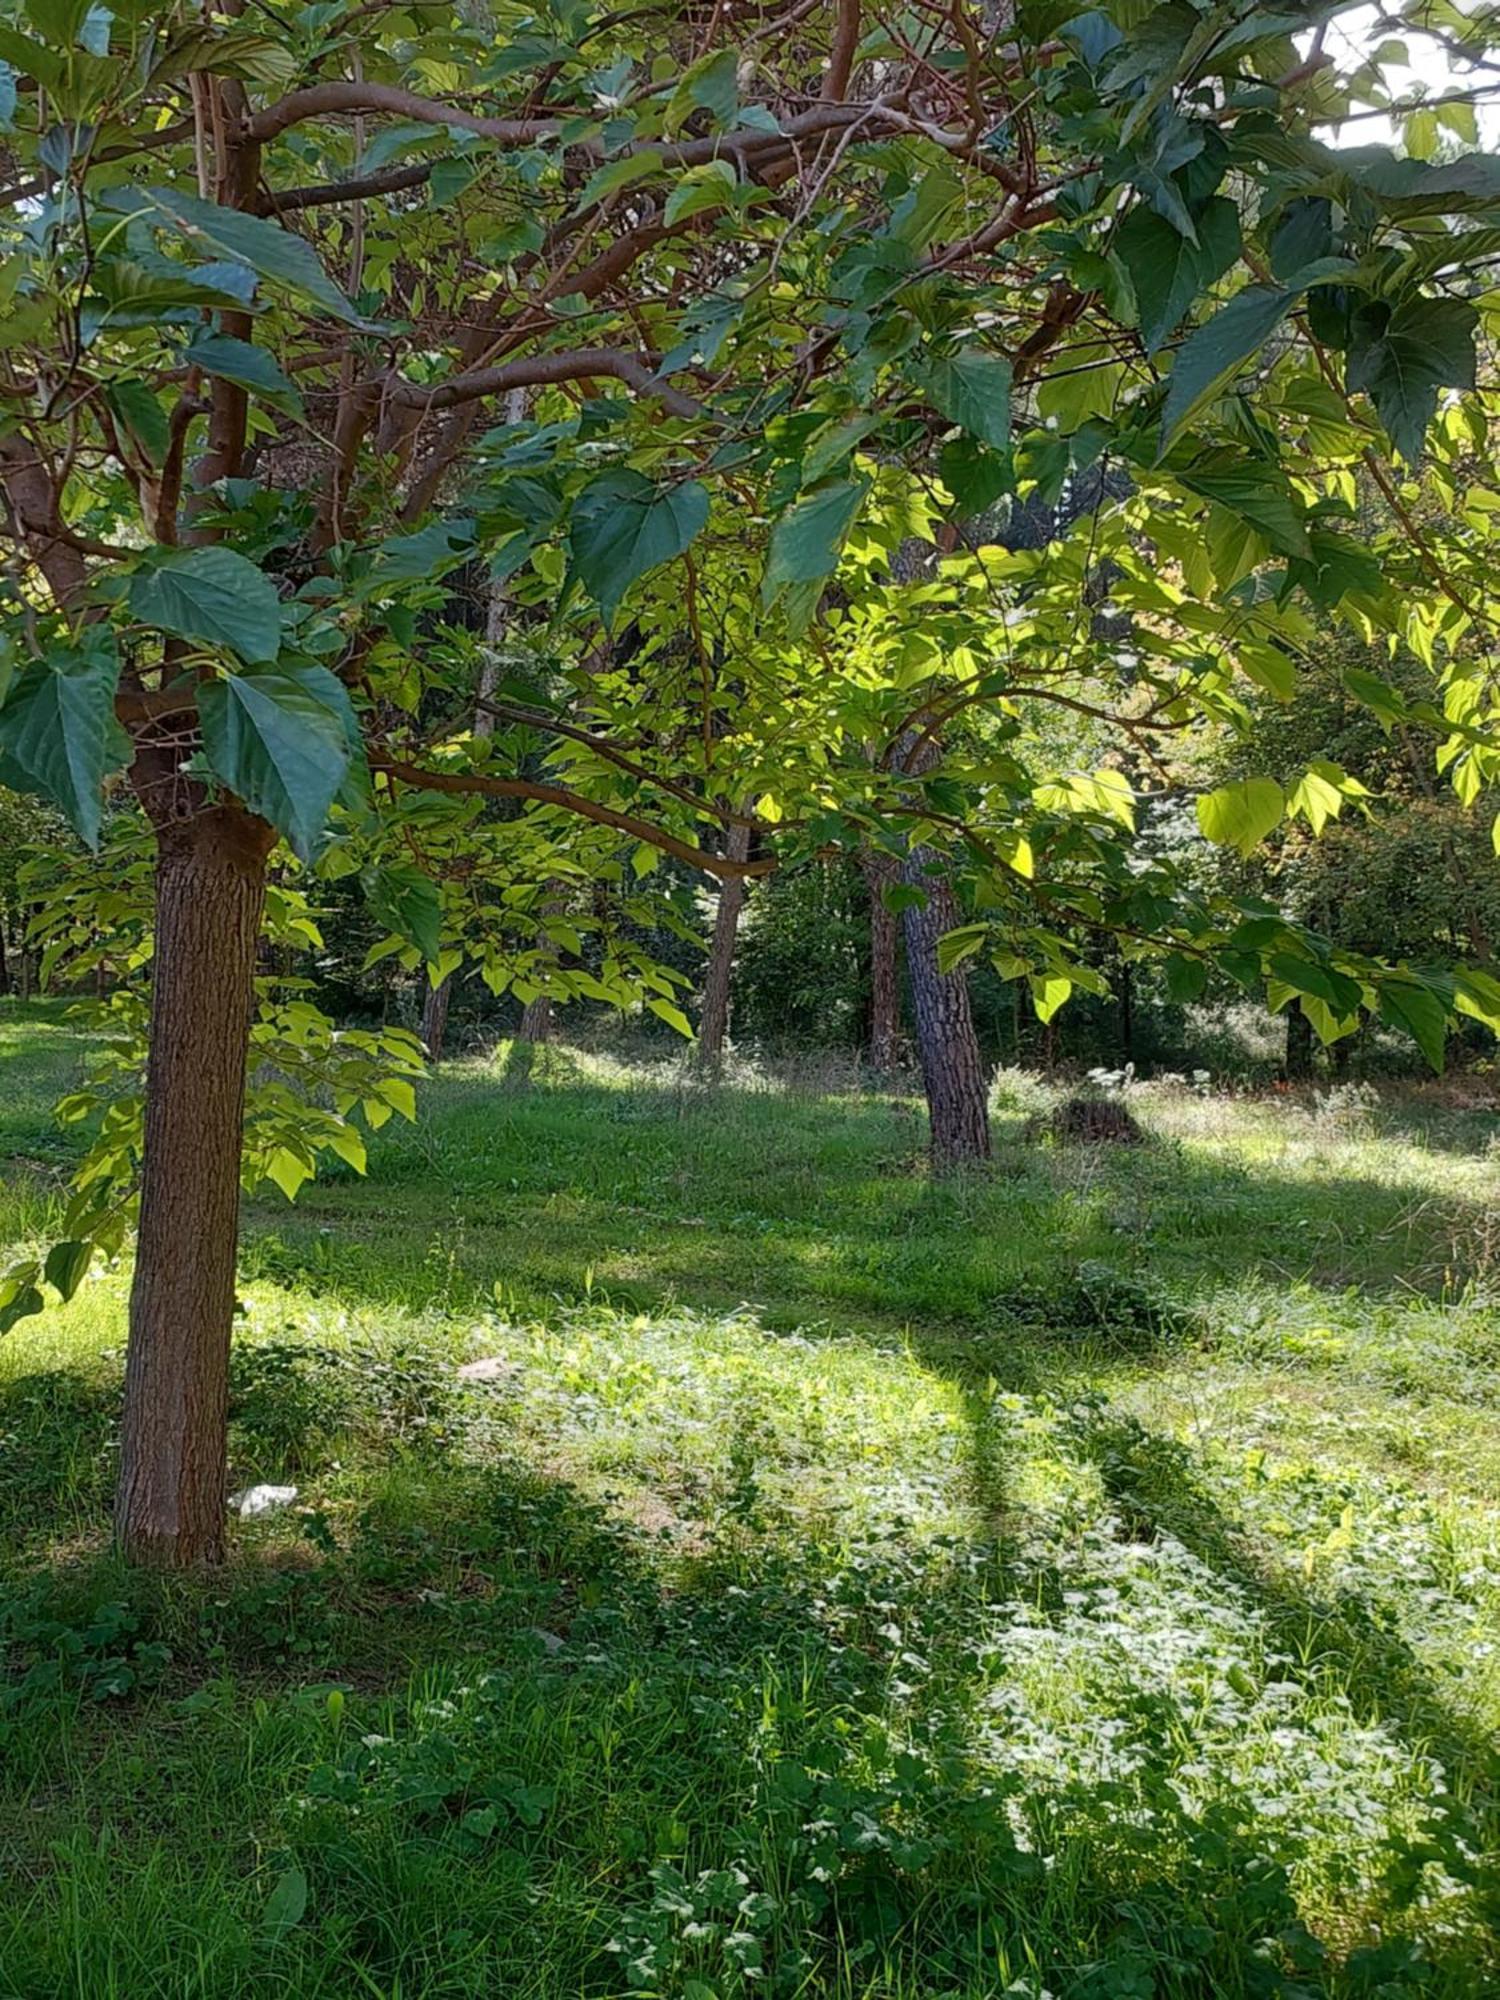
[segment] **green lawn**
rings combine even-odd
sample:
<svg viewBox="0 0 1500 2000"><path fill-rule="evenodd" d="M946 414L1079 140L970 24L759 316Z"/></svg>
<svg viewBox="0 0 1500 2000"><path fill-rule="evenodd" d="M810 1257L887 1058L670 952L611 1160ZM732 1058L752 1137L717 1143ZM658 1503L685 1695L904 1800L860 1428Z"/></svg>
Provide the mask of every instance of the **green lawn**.
<svg viewBox="0 0 1500 2000"><path fill-rule="evenodd" d="M127 1273L112 1272L0 1343L0 2000L471 2000L471 1996L920 2000L1484 1996L1500 1983L1500 1216L1496 1116L1438 1088L1343 1105L1141 1093L1149 1148L1082 1152L1022 1138L1037 1087L1001 1081L993 1174L941 1187L921 1171L922 1118L912 1102L750 1077L707 1091L676 1067L550 1052L523 1082L505 1049L428 1087L421 1123L376 1137L369 1169L249 1209L232 1441L234 1478L297 1484L296 1508L238 1528L230 1571L205 1583L144 1581L113 1568L105 1544ZM73 1142L49 1118L83 1050L58 1009L0 1004L0 1240L43 1231ZM457 1376L477 1356L497 1361L487 1382Z"/></svg>

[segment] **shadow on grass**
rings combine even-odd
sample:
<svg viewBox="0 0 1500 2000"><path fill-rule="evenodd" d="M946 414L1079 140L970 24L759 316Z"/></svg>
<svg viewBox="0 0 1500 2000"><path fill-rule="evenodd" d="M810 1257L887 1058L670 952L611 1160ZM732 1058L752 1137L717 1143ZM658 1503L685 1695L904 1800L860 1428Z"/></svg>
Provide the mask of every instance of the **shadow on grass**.
<svg viewBox="0 0 1500 2000"><path fill-rule="evenodd" d="M913 1545L886 1537L827 1547L767 1538L739 1503L711 1506L691 1550L624 1526L562 1479L507 1458L503 1423L340 1467L321 1467L326 1511L242 1529L233 1566L202 1582L127 1576L102 1555L62 1556L11 1535L0 1597L0 1969L9 1996L325 2000L358 1992L425 2000L639 1993L978 2000L1042 1986L1068 2000L1297 2000L1308 1995L1480 1995L1488 1989L1470 1954L1403 1966L1401 1947L1354 1973L1324 1956L1302 1927L1289 1875L1259 1851L1251 1818L1230 1801L1195 1811L1179 1797L1181 1708L1147 1693L1131 1709L1141 1763L1129 1786L1059 1767L1038 1800L1017 1770L984 1759L975 1646L987 1625L1073 1587L1066 1567L1039 1581L1007 1544L1009 1451L989 1398L970 1393L971 1480L986 1539ZM0 1390L5 1528L70 1523L86 1544L102 1537L114 1391L44 1374ZM1294 1628L1305 1608L1268 1594L1171 1452L1099 1429L1084 1440L1139 1533L1171 1529ZM1444 1710L1388 1636L1347 1627L1399 1726L1440 1745ZM1150 1797L1149 1835L1129 1806Z"/></svg>

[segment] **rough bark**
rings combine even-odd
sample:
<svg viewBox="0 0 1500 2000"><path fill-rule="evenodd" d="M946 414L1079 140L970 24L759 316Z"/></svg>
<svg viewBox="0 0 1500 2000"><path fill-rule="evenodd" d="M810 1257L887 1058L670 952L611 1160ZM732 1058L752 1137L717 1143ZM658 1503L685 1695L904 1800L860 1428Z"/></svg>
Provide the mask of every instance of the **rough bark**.
<svg viewBox="0 0 1500 2000"><path fill-rule="evenodd" d="M437 1064L443 1056L451 994L452 975L448 975L435 986L429 982L425 991L421 1022L421 1038L431 1062Z"/></svg>
<svg viewBox="0 0 1500 2000"><path fill-rule="evenodd" d="M870 944L868 1054L871 1067L878 1076L889 1076L897 1069L901 1022L898 952L898 916L885 905L884 891L899 880L900 870L893 857L872 848L863 856L863 870L870 900Z"/></svg>
<svg viewBox="0 0 1500 2000"><path fill-rule="evenodd" d="M121 1551L131 1561L179 1569L221 1560L224 1548L227 1378L234 1303L245 1075L256 955L272 832L261 820L226 804L157 826L156 923L140 1222L132 1293L115 1528Z"/></svg>
<svg viewBox="0 0 1500 2000"><path fill-rule="evenodd" d="M903 919L913 1020L930 1120L931 1159L935 1171L944 1172L989 1160L991 1154L987 1080L973 1019L967 979L962 967L944 975L937 966L938 940L962 921L951 885L941 872L927 872L939 863L930 850L919 847L913 850L902 870L904 882L925 892L925 906L906 909Z"/></svg>
<svg viewBox="0 0 1500 2000"><path fill-rule="evenodd" d="M534 1044L545 1043L551 1040L553 1022L553 1011L551 998L544 993L526 1003L518 1032L519 1039Z"/></svg>
<svg viewBox="0 0 1500 2000"><path fill-rule="evenodd" d="M901 869L905 885L923 890L923 901L904 910L903 925L914 1028L929 1111L931 1161L937 1173L987 1161L991 1155L987 1077L974 1024L967 975L962 966L944 975L938 968L938 941L962 922L958 903L941 858L925 847L914 845ZM937 740L924 742L913 732L896 747L901 766L915 777L933 769L942 758Z"/></svg>
<svg viewBox="0 0 1500 2000"><path fill-rule="evenodd" d="M699 1063L712 1067L721 1062L731 1015L733 971L739 925L746 898L746 883L741 877L724 880L720 894L700 1013L697 1053ZM742 861L749 858L750 829L736 823L728 828L724 849L729 858Z"/></svg>

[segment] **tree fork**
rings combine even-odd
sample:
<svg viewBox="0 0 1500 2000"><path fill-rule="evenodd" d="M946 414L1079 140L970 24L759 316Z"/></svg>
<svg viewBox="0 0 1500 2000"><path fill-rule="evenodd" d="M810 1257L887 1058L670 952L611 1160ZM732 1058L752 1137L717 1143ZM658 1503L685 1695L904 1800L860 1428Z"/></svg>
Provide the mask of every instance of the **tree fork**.
<svg viewBox="0 0 1500 2000"><path fill-rule="evenodd" d="M157 825L156 927L140 1221L132 1291L115 1533L126 1559L159 1567L188 1568L218 1562L224 1553L228 1365L234 1308L245 1078L258 940L273 829L237 806L224 803Z"/></svg>

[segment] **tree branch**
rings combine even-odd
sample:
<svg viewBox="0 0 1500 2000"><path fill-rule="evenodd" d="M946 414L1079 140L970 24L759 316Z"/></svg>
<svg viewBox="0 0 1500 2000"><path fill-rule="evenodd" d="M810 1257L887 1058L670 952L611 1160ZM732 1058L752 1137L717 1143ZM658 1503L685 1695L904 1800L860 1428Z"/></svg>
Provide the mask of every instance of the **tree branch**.
<svg viewBox="0 0 1500 2000"><path fill-rule="evenodd" d="M478 795L529 800L558 807L617 830L653 846L700 871L723 878L742 879L770 874L778 864L773 856L754 861L740 861L712 853L635 816L618 811L565 788L526 780L491 777L482 774L435 771L394 759L372 755L370 768L416 788L458 795Z"/></svg>
<svg viewBox="0 0 1500 2000"><path fill-rule="evenodd" d="M460 372L432 384L415 383L400 375L386 378L383 386L386 403L423 412L452 408L511 390L603 376L615 378L640 394L655 397L670 414L690 419L707 414L705 405L660 381L645 361L616 349L586 348L533 356L492 367Z"/></svg>
<svg viewBox="0 0 1500 2000"><path fill-rule="evenodd" d="M242 130L250 141L260 143L275 138L295 124L334 113L385 112L423 124L462 129L504 144L522 146L555 136L560 128L559 118L517 119L489 118L397 86L365 81L332 80L298 89L251 116Z"/></svg>

